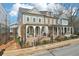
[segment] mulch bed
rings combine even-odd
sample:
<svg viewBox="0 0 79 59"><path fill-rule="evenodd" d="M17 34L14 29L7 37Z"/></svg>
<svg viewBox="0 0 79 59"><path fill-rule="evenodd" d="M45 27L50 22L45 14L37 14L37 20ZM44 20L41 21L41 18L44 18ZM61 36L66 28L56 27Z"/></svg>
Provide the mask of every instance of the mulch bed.
<svg viewBox="0 0 79 59"><path fill-rule="evenodd" d="M14 40L11 41L6 44L2 44L0 47L0 51L2 49L6 49L8 47L12 45L10 44L12 44L16 41Z"/></svg>

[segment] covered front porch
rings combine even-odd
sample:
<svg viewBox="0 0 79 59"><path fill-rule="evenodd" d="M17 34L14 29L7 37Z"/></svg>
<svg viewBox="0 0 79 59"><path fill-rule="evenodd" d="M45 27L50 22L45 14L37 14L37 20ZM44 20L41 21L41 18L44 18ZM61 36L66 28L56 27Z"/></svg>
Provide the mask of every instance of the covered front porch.
<svg viewBox="0 0 79 59"><path fill-rule="evenodd" d="M34 25L25 25L23 26L22 26L19 32L19 36L23 37L27 37L26 38L30 36L34 37L41 36L51 36L52 33L53 39L54 39L58 36L59 36L67 34L73 34L74 32L74 28L72 26L62 25L56 25L48 26Z"/></svg>
<svg viewBox="0 0 79 59"><path fill-rule="evenodd" d="M26 37L30 37L28 36L31 35L34 37L38 36L42 36L45 35L46 36L48 34L49 30L48 31L48 26L36 26L30 25L26 25L26 31L25 29Z"/></svg>
<svg viewBox="0 0 79 59"><path fill-rule="evenodd" d="M60 26L62 25L53 25L52 30L53 34L53 38L57 38L55 37L60 36L68 34L74 34L74 30L73 27L65 25Z"/></svg>

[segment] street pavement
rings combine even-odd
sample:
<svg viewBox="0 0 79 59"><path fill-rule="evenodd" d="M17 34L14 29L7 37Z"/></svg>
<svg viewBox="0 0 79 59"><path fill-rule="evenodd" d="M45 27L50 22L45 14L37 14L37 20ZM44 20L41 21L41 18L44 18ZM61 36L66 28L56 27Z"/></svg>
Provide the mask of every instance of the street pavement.
<svg viewBox="0 0 79 59"><path fill-rule="evenodd" d="M65 46L65 47L53 49L42 51L32 54L32 56L79 56L79 44L74 44L76 45Z"/></svg>

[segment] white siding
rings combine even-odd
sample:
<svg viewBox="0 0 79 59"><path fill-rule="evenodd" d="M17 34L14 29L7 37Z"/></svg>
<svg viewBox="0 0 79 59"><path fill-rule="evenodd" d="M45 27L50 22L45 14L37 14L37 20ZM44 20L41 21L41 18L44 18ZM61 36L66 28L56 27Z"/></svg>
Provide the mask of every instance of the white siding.
<svg viewBox="0 0 79 59"><path fill-rule="evenodd" d="M53 19L53 24L56 25L56 19Z"/></svg>
<svg viewBox="0 0 79 59"><path fill-rule="evenodd" d="M45 24L48 24L48 18L45 18Z"/></svg>
<svg viewBox="0 0 79 59"><path fill-rule="evenodd" d="M37 23L40 24L44 24L44 17L42 17L38 16L37 22L38 21ZM39 22L39 19L41 19L41 22Z"/></svg>
<svg viewBox="0 0 79 59"><path fill-rule="evenodd" d="M59 18L58 23L58 24L63 25L68 25L68 21L63 19L61 21Z"/></svg>
<svg viewBox="0 0 79 59"><path fill-rule="evenodd" d="M44 18L41 16L39 16L35 15L37 16L33 15L23 15L23 24L44 24ZM27 21L27 17L29 17L29 21ZM33 18L35 18L35 22L34 23ZM41 22L39 22L39 17L41 20Z"/></svg>
<svg viewBox="0 0 79 59"><path fill-rule="evenodd" d="M62 25L68 25L68 21L66 20L62 20Z"/></svg>
<svg viewBox="0 0 79 59"><path fill-rule="evenodd" d="M52 18L50 18L50 25L52 25L53 21L52 23Z"/></svg>

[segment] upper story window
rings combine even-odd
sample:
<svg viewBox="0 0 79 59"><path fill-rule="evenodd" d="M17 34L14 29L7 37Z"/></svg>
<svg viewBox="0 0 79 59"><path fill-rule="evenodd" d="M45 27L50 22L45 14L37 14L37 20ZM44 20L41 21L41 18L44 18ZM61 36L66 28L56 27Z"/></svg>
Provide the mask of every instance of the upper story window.
<svg viewBox="0 0 79 59"><path fill-rule="evenodd" d="M27 21L29 21L29 17L27 17Z"/></svg>
<svg viewBox="0 0 79 59"><path fill-rule="evenodd" d="M35 22L35 18L33 18L33 22Z"/></svg>
<svg viewBox="0 0 79 59"><path fill-rule="evenodd" d="M48 17L48 25L50 23L50 19Z"/></svg>
<svg viewBox="0 0 79 59"><path fill-rule="evenodd" d="M41 22L41 19L39 17L39 22Z"/></svg>

